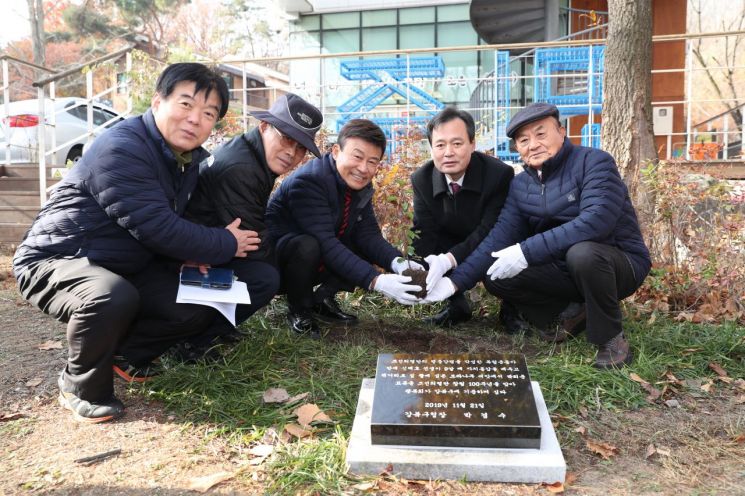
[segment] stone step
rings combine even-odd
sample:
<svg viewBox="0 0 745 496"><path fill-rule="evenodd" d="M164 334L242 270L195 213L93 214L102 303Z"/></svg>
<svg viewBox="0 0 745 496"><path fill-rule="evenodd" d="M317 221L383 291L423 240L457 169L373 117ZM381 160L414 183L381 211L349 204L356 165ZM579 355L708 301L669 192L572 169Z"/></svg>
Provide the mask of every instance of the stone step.
<svg viewBox="0 0 745 496"><path fill-rule="evenodd" d="M35 178L39 178L39 171L38 164L16 164L12 165L0 165L0 177L12 177ZM56 171L54 167L46 166L47 174L47 178L51 178Z"/></svg>
<svg viewBox="0 0 745 496"><path fill-rule="evenodd" d="M29 224L0 222L0 244L6 245L11 244L16 245L20 243L29 227Z"/></svg>
<svg viewBox="0 0 745 496"><path fill-rule="evenodd" d="M15 206L0 206L0 224L7 223L13 223L24 224L28 226L33 222L41 207L27 206L23 207Z"/></svg>
<svg viewBox="0 0 745 496"><path fill-rule="evenodd" d="M37 178L17 177L0 177L0 191L4 192L7 191L38 191L39 187L39 181ZM60 179L47 179L46 184L47 188L52 185L57 183Z"/></svg>
<svg viewBox="0 0 745 496"><path fill-rule="evenodd" d="M38 208L41 203L37 187L37 191L15 191L11 190L7 191L3 191L0 195L0 206L7 207L34 207Z"/></svg>

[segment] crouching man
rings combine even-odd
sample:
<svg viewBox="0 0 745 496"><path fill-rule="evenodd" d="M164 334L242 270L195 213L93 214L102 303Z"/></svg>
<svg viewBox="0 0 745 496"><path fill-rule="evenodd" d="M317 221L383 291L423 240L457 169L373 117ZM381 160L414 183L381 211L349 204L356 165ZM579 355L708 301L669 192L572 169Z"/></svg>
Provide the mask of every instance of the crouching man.
<svg viewBox="0 0 745 496"><path fill-rule="evenodd" d="M183 219L187 201L197 184L198 164L209 155L201 146L228 107L228 89L223 79L208 67L195 63L181 63L168 66L159 77L150 108L145 114L125 120L99 137L79 162L56 187L16 251L13 268L22 296L45 312L67 323L68 361L59 378L60 402L79 421L96 423L122 416L124 405L114 396L112 372L129 381L142 381L151 374L150 362L178 341L206 330L218 315L213 309L200 305L176 304L179 264L186 261L204 264L221 264L257 248L257 233L238 229L239 218L224 227L205 227Z"/></svg>
<svg viewBox="0 0 745 496"><path fill-rule="evenodd" d="M386 147L386 138L382 130L370 120L355 119L348 122L341 130L331 152L309 162L284 180L269 202L266 219L271 238L275 243L279 263L282 288L287 295L290 326L295 333L318 337L320 333L316 319L352 324L358 320L355 316L342 311L335 300L335 294L340 291L352 291L356 287L377 291L403 304L412 304L420 301L410 293L421 290L420 286L410 284L411 278L399 274L409 266L401 257L401 253L383 238L372 205L374 191L371 182L379 166ZM395 274L380 274L372 264L391 270ZM411 267L421 269L420 265L412 262Z"/></svg>
<svg viewBox="0 0 745 496"><path fill-rule="evenodd" d="M515 176L504 207L496 224L474 253L455 269L450 277L441 279L426 299L437 302L460 290L468 289L482 279L488 291L516 307L521 314L515 320L525 318L539 329L543 340L560 342L580 331L586 323L587 339L598 347L595 366L603 369L621 366L632 362L632 353L623 332L620 300L632 294L642 283L651 268L650 256L641 234L634 208L612 157L602 150L572 145L560 123L558 108L547 103L535 103L519 111L508 124L507 131L524 163L525 172Z"/></svg>

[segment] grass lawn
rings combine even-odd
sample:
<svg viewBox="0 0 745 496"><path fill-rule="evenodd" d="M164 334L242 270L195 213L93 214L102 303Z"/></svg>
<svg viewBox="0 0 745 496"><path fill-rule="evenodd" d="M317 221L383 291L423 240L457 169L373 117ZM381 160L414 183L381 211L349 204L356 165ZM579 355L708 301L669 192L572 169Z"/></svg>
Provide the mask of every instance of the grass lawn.
<svg viewBox="0 0 745 496"><path fill-rule="evenodd" d="M333 494L351 490L360 480L345 473L344 455L362 378L373 377L378 352L446 352L469 353L512 352L525 353L532 379L538 381L556 424L562 447L578 441L573 420L592 412L615 412L665 408L662 402L674 392L695 389L718 378L710 364L719 364L732 379L745 378L745 331L734 324L702 325L675 322L663 318L625 321L625 328L635 354L634 364L619 371L598 371L592 367L595 349L581 337L561 345L549 345L532 336L507 336L495 328L497 308L492 298L477 291L471 295L479 314L471 321L451 331L425 326L420 319L436 310L426 306L409 308L391 304L376 295L347 294L342 306L360 316L360 325L348 328L330 327L320 342L294 336L287 329L282 298L243 325L248 337L231 349L225 349L219 362L185 365L166 362L166 373L146 386L134 386L135 391L158 399L184 421L212 425L211 435L226 437L238 456L255 444L275 443L275 449L263 464L265 489L270 494L320 493ZM262 403L262 394L269 388L285 388L290 396L310 392L306 401L316 404L334 420L334 424L317 426L311 436L286 442L275 442L285 425L295 422L293 407ZM639 378L662 394L660 398L651 401Z"/></svg>

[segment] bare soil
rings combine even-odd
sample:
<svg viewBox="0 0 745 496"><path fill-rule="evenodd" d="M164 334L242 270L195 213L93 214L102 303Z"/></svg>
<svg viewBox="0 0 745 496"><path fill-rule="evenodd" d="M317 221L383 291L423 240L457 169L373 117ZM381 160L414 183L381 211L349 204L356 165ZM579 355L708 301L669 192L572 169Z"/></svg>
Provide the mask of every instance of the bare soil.
<svg viewBox="0 0 745 496"><path fill-rule="evenodd" d="M219 438L209 435L217 426L186 424L159 405L117 383L117 394L127 405L127 414L119 421L98 425L79 425L57 403L56 376L65 363L65 327L21 300L9 271L9 257L0 258L0 365L0 494L123 495L166 495L199 494L189 489L192 478L233 471L245 462L245 454L238 453ZM586 495L687 494L745 494L745 405L736 403L743 393L725 384L717 384L710 394L685 394L678 397L679 407L656 406L632 412L581 412L572 419L557 416L553 419L562 433L562 443L569 473L565 493ZM504 350L507 342L460 333L452 335L430 330L395 329L375 321L362 322L359 327L332 329L325 339L341 340L370 339L382 346L391 345L406 351L452 352ZM550 494L548 489L542 486L448 482L409 483L382 479L372 491L377 494L509 494ZM260 468L211 488L210 494L265 494ZM618 448L618 453L606 461L588 449L586 439L601 441ZM121 453L91 465L83 465L73 460L120 448ZM63 343L62 349L39 350L39 345L48 341ZM473 325L490 325L490 320L479 317ZM650 455L650 444L657 450Z"/></svg>

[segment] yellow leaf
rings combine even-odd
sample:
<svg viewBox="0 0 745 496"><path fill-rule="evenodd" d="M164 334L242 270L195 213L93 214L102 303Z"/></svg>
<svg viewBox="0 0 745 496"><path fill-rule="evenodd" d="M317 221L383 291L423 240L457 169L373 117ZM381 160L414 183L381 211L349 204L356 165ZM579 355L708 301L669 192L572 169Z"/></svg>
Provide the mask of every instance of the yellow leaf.
<svg viewBox="0 0 745 496"><path fill-rule="evenodd" d="M285 426L285 432L292 436L299 438L303 438L309 436L312 432L304 429L296 424L289 424Z"/></svg>
<svg viewBox="0 0 745 496"><path fill-rule="evenodd" d="M296 415L298 419L298 423L305 429L309 428L312 422L319 422L328 423L332 422L331 418L322 411L317 405L310 403L301 406L293 411L293 415Z"/></svg>

